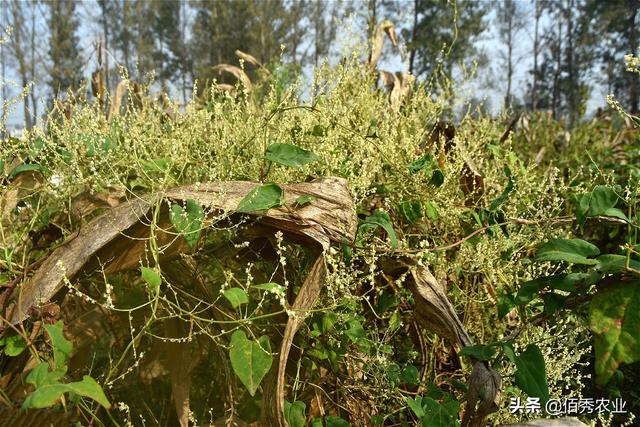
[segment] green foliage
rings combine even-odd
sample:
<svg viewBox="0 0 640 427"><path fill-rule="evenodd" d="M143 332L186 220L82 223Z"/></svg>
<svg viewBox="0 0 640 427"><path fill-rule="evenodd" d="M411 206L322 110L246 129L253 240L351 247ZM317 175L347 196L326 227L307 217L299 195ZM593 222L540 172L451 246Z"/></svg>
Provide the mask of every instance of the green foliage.
<svg viewBox="0 0 640 427"><path fill-rule="evenodd" d="M292 403L285 401L284 415L288 425L291 427L304 427L306 419L306 407L305 403L300 401L296 401Z"/></svg>
<svg viewBox="0 0 640 427"><path fill-rule="evenodd" d="M53 351L53 360L55 368L51 371L49 363L43 362L36 366L27 377L26 382L34 386L33 392L28 395L22 405L22 409L37 409L50 407L60 400L65 393L71 393L82 397L86 397L94 400L104 407L109 408L110 404L100 385L90 376L85 375L81 381L67 383L61 382L68 368L68 362L74 345L63 336L63 322L59 320L56 324L43 326L50 338Z"/></svg>
<svg viewBox="0 0 640 427"><path fill-rule="evenodd" d="M23 337L17 334L9 335L0 338L0 347L4 353L8 356L13 357L18 355L22 353L27 347L26 343Z"/></svg>
<svg viewBox="0 0 640 427"><path fill-rule="evenodd" d="M224 291L223 295L229 302L233 308L237 308L241 305L249 303L249 297L246 291L240 288L229 288Z"/></svg>
<svg viewBox="0 0 640 427"><path fill-rule="evenodd" d="M150 268L146 267L141 267L141 275L142 279L146 282L150 290L154 291L158 291L159 288L162 282L161 276L154 270Z"/></svg>
<svg viewBox="0 0 640 427"><path fill-rule="evenodd" d="M200 204L193 200L188 200L185 207L176 204L172 204L169 217L172 224L178 232L182 234L185 240L190 247L196 246L200 235L204 214Z"/></svg>
<svg viewBox="0 0 640 427"><path fill-rule="evenodd" d="M535 259L537 261L565 261L569 263L578 264L593 265L597 264L597 260L588 257L594 257L600 254L599 250L595 245L580 239L555 239L544 244L537 249Z"/></svg>
<svg viewBox="0 0 640 427"><path fill-rule="evenodd" d="M262 336L256 341L248 339L244 331L238 330L232 333L229 351L229 355L232 367L234 372L249 392L252 397L255 394L260 383L271 367L273 360L271 353L270 342L268 336Z"/></svg>
<svg viewBox="0 0 640 427"><path fill-rule="evenodd" d="M290 144L274 143L267 147L265 155L265 159L285 166L294 167L300 167L318 160L318 156L312 152Z"/></svg>
<svg viewBox="0 0 640 427"><path fill-rule="evenodd" d="M383 228L389 237L391 241L391 245L392 249L396 249L398 240L394 229L389 216L384 210L378 210L371 215L366 217L366 219L359 225L359 230L363 231L368 230L375 229L379 227Z"/></svg>
<svg viewBox="0 0 640 427"><path fill-rule="evenodd" d="M283 196L284 192L282 188L276 184L269 184L257 187L248 193L240 202L236 210L239 212L251 212L267 210L271 208L281 206L283 203Z"/></svg>
<svg viewBox="0 0 640 427"><path fill-rule="evenodd" d="M621 363L632 363L640 360L640 342L638 338L638 332L640 328L640 281L623 281L607 288L601 289L597 292L589 307L589 317L590 327L596 336L595 341L595 349L596 361L595 368L598 384L604 384L609 381Z"/></svg>
<svg viewBox="0 0 640 427"><path fill-rule="evenodd" d="M503 343L502 348L504 353L511 362L515 364L517 369L515 375L516 384L526 393L532 397L538 397L544 405L550 398L546 375L545 362L539 347L533 344L528 345L524 351L517 355L514 351L510 343Z"/></svg>

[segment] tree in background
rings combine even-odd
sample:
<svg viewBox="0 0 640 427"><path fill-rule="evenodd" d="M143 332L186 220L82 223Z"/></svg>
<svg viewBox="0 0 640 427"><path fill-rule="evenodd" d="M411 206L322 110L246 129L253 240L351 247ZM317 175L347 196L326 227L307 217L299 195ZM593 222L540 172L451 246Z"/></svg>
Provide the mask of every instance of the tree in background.
<svg viewBox="0 0 640 427"><path fill-rule="evenodd" d="M70 89L77 89L82 79L83 62L78 49L79 41L76 32L79 27L79 20L76 13L76 2L72 0L53 0L45 3L49 10L48 24L50 29L49 52L50 67L49 72L49 86L54 98L57 98L63 93Z"/></svg>
<svg viewBox="0 0 640 427"><path fill-rule="evenodd" d="M514 51L518 34L524 29L524 16L518 3L514 0L505 0L497 4L496 18L499 34L500 41L505 45L505 51L501 55L506 73L506 84L504 104L504 108L507 109L511 107L513 101L512 86L514 71Z"/></svg>
<svg viewBox="0 0 640 427"><path fill-rule="evenodd" d="M640 112L640 80L633 74L625 71L621 65L625 54L640 54L640 3L636 0L610 0L605 2L596 0L586 0L585 12L589 18L589 24L599 41L597 48L597 54L600 67L604 74L601 82L605 84L609 93L613 93L626 109L634 113Z"/></svg>
<svg viewBox="0 0 640 427"><path fill-rule="evenodd" d="M419 77L429 77L438 70L441 63L444 75L451 79L454 66L467 59L473 58L477 51L475 40L487 28L484 18L488 10L486 3L469 0L460 0L456 2L449 2L441 0L415 0L414 5L414 28L406 32L410 57L410 71Z"/></svg>
<svg viewBox="0 0 640 427"><path fill-rule="evenodd" d="M36 35L39 31L37 22L40 17L37 2L23 2L19 0L13 0L6 3L2 13L6 19L4 28L12 27L12 35L9 39L5 52L11 61L15 63L20 83L24 88L32 82L36 81L42 61L37 50ZM25 127L29 129L36 124L38 107L36 100L38 88L32 86L28 97L24 99L23 112Z"/></svg>

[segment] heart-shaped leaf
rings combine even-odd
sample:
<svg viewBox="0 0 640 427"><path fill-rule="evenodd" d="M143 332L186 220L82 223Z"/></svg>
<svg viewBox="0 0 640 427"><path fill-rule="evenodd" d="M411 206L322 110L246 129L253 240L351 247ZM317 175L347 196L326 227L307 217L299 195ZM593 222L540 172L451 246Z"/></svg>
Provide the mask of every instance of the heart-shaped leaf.
<svg viewBox="0 0 640 427"><path fill-rule="evenodd" d="M236 308L243 304L247 304L249 302L249 298L247 293L244 289L234 287L227 289L223 292L223 296L229 301L233 308Z"/></svg>
<svg viewBox="0 0 640 427"><path fill-rule="evenodd" d="M51 340L54 353L54 361L57 369L66 369L66 364L70 357L73 346L71 342L64 337L63 332L63 323L60 319L57 323L50 325L45 325L44 327Z"/></svg>
<svg viewBox="0 0 640 427"><path fill-rule="evenodd" d="M544 359L540 350L535 344L528 345L524 352L516 355L510 343L502 343L503 353L516 365L517 369L515 376L517 386L530 396L540 398L542 402L546 404L550 397L548 387L546 376L546 372Z"/></svg>
<svg viewBox="0 0 640 427"><path fill-rule="evenodd" d="M253 397L260 383L271 367L273 359L271 352L270 343L267 336L262 336L257 341L249 340L244 331L238 330L232 334L229 353L232 367L235 373Z"/></svg>
<svg viewBox="0 0 640 427"><path fill-rule="evenodd" d="M271 208L281 206L283 203L283 189L276 184L268 184L252 189L241 201L235 211L244 213L267 210Z"/></svg>
<svg viewBox="0 0 640 427"><path fill-rule="evenodd" d="M290 144L274 143L267 148L265 155L265 159L285 166L298 167L320 160L318 156L312 152Z"/></svg>

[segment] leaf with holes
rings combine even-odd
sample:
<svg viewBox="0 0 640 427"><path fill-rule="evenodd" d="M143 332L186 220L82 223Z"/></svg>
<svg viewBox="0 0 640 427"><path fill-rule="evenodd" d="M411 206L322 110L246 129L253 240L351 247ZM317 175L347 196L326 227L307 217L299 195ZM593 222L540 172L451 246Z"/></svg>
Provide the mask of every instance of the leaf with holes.
<svg viewBox="0 0 640 427"><path fill-rule="evenodd" d="M274 207L282 206L283 202L284 192L282 188L276 184L267 184L256 188L255 188L248 193L240 202L235 211L246 213L267 210Z"/></svg>
<svg viewBox="0 0 640 427"><path fill-rule="evenodd" d="M589 311L590 328L596 336L594 342L596 361L595 365L596 377L596 382L601 385L606 384L617 369L620 364L624 363L628 364L640 360L640 280L628 281L624 280L614 286L600 289L596 294L590 304Z"/></svg>
<svg viewBox="0 0 640 427"><path fill-rule="evenodd" d="M265 159L282 165L297 168L302 166L319 160L319 157L314 153L290 144L275 143L268 146L265 155Z"/></svg>
<svg viewBox="0 0 640 427"><path fill-rule="evenodd" d="M260 383L271 367L273 360L271 353L270 343L267 336L262 336L257 341L249 340L244 331L238 330L232 334L230 346L229 355L234 372L249 392L251 396L254 396Z"/></svg>

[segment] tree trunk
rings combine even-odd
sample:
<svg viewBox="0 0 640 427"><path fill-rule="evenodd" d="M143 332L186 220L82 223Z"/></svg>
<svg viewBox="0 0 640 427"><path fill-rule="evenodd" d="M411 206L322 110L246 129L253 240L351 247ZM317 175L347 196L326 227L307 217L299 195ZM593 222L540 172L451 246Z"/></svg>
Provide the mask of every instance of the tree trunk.
<svg viewBox="0 0 640 427"><path fill-rule="evenodd" d="M542 13L542 6L540 0L535 0L535 17L534 32L533 55L533 78L531 94L531 111L535 111L537 107L537 90L538 66L539 44L540 43L539 36L539 23Z"/></svg>

